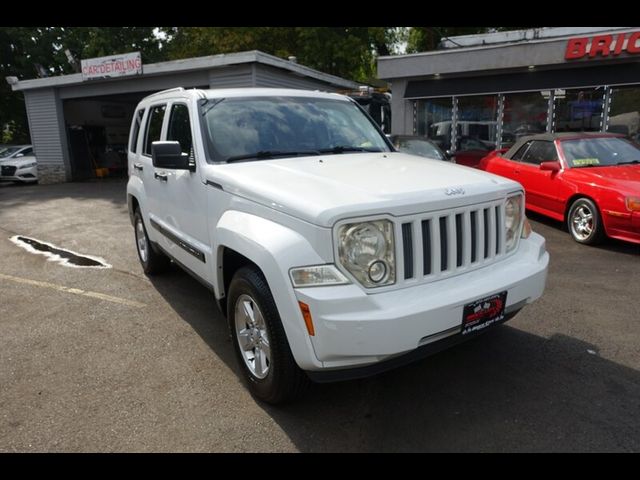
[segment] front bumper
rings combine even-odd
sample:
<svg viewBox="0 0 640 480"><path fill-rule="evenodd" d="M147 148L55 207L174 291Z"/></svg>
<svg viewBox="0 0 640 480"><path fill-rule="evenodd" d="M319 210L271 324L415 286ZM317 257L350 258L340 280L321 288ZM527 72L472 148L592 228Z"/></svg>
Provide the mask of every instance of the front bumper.
<svg viewBox="0 0 640 480"><path fill-rule="evenodd" d="M0 181L25 182L33 182L37 181L37 166L30 167L26 168L14 168L12 166L8 166L13 168L8 169L0 167Z"/></svg>
<svg viewBox="0 0 640 480"><path fill-rule="evenodd" d="M604 220L606 233L609 237L638 244L640 244L640 212L619 212L607 210L604 210Z"/></svg>
<svg viewBox="0 0 640 480"><path fill-rule="evenodd" d="M545 239L533 232L528 239L522 239L516 253L489 266L434 282L382 293L367 294L358 285L295 289L297 299L309 305L315 329L315 336L311 337L315 354L323 366L313 370L341 369L372 365L412 351L460 332L464 305L496 293L507 291L505 315L514 313L541 296L545 286L549 257L545 249Z"/></svg>

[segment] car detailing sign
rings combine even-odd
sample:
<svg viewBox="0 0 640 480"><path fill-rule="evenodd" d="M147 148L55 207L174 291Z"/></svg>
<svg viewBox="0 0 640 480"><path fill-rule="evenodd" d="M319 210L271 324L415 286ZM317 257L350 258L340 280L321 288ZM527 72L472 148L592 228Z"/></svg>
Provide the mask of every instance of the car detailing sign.
<svg viewBox="0 0 640 480"><path fill-rule="evenodd" d="M83 60L81 62L82 75L83 81L100 78L109 78L142 74L142 64L140 52L129 53Z"/></svg>
<svg viewBox="0 0 640 480"><path fill-rule="evenodd" d="M622 33L615 35L610 34L598 35L591 37L576 37L568 40L565 53L565 59L570 60L585 58L608 57L616 57L623 53L632 54L640 54L640 32L631 32L629 33Z"/></svg>

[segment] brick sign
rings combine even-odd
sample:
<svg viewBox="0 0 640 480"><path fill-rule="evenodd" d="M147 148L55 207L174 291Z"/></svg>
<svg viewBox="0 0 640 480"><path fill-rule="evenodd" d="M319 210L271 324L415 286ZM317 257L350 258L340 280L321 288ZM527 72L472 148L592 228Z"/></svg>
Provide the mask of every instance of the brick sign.
<svg viewBox="0 0 640 480"><path fill-rule="evenodd" d="M615 35L609 34L590 37L576 37L568 40L565 53L565 59L569 60L585 58L607 57L611 56L615 57L624 52L631 54L636 54L640 53L640 32L632 32L630 33L622 33Z"/></svg>
<svg viewBox="0 0 640 480"><path fill-rule="evenodd" d="M142 74L142 64L140 52L135 52L123 54L89 59L81 61L81 68L83 81L92 79L117 77Z"/></svg>

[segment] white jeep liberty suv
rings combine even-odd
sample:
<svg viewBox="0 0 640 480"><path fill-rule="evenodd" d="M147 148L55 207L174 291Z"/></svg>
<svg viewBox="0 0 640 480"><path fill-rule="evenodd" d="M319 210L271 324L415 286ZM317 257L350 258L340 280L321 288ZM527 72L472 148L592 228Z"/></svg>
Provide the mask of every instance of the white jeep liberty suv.
<svg viewBox="0 0 640 480"><path fill-rule="evenodd" d="M278 403L293 397L309 379L322 382L367 376L419 358L478 334L490 326L504 322L543 294L549 258L543 237L532 232L524 214L523 188L516 182L466 167L397 152L373 121L351 98L337 94L285 89L186 90L178 88L145 97L136 108L130 134L128 201L139 257L146 274L157 274L174 261L211 289L228 320L234 347L250 391L263 402Z"/></svg>

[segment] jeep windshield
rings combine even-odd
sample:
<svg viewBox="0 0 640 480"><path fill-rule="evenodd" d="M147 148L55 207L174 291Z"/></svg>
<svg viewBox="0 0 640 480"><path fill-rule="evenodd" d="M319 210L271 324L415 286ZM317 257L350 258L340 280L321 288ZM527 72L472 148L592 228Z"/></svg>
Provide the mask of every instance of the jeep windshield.
<svg viewBox="0 0 640 480"><path fill-rule="evenodd" d="M387 152L391 150L387 141L370 119L352 101L313 97L261 96L202 100L199 105L205 142L210 160L216 162L250 161L301 156L366 152Z"/></svg>

